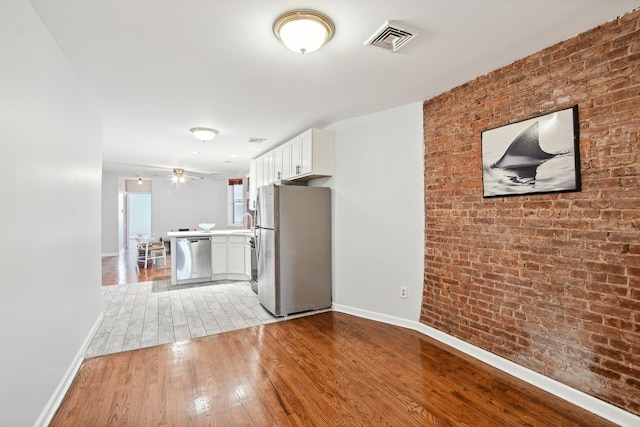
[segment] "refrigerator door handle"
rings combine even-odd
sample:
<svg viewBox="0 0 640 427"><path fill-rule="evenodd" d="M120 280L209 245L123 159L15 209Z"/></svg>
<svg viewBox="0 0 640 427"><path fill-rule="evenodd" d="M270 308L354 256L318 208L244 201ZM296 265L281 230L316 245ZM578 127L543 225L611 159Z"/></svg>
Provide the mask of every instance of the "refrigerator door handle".
<svg viewBox="0 0 640 427"><path fill-rule="evenodd" d="M262 231L260 226L256 226L255 241L255 246L256 256L258 260L260 259L261 245L261 240L260 236Z"/></svg>
<svg viewBox="0 0 640 427"><path fill-rule="evenodd" d="M260 205L261 207L260 200L260 192L258 188L258 193L256 197L256 206L255 221L254 228L258 229L262 227L260 227L261 219L261 212Z"/></svg>

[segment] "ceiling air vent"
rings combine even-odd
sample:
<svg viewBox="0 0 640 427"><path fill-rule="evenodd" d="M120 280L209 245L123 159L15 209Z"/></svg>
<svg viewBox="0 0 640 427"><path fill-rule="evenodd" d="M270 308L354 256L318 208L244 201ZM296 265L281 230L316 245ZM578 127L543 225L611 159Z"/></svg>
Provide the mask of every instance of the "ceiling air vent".
<svg viewBox="0 0 640 427"><path fill-rule="evenodd" d="M250 137L248 141L250 143L262 143L267 140L264 138Z"/></svg>
<svg viewBox="0 0 640 427"><path fill-rule="evenodd" d="M377 30L363 45L370 45L394 52L398 51L402 48L409 42L418 36L419 32L413 29L399 25L399 23L395 21L387 21L384 25Z"/></svg>

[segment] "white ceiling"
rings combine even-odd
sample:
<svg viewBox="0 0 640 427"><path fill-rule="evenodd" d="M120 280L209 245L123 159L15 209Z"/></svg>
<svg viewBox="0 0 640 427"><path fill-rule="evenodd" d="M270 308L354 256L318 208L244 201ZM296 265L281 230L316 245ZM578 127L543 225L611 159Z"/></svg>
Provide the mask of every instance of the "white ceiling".
<svg viewBox="0 0 640 427"><path fill-rule="evenodd" d="M337 121L427 99L551 45L617 17L637 7L637 0L334 0L315 1L213 0L30 0L32 4L103 116L104 170L119 171L125 175L149 177L160 169L179 167L200 174L240 175L248 170L248 160L311 127L324 127ZM335 22L336 34L321 50L303 55L289 51L273 36L272 23L281 13L297 8L321 10ZM397 54L362 44L389 19L422 31L420 35ZM201 126L217 128L220 133L214 140L204 143L193 138L188 129ZM250 137L267 138L264 144L248 143Z"/></svg>

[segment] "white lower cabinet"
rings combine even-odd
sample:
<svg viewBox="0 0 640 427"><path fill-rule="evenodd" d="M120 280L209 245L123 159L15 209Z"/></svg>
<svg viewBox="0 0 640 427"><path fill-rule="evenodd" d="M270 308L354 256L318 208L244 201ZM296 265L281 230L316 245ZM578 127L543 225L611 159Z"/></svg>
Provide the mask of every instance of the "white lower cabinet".
<svg viewBox="0 0 640 427"><path fill-rule="evenodd" d="M212 240L212 280L220 279L243 280L251 278L251 264L250 237L246 236L240 236L228 235L226 236L214 236ZM247 269L247 262L250 267ZM249 246L249 251L246 250Z"/></svg>
<svg viewBox="0 0 640 427"><path fill-rule="evenodd" d="M239 236L229 236L227 244L227 272L231 274L245 274L245 237Z"/></svg>
<svg viewBox="0 0 640 427"><path fill-rule="evenodd" d="M214 236L212 239L212 274L223 274L227 272L227 265L228 261L227 252L227 236Z"/></svg>
<svg viewBox="0 0 640 427"><path fill-rule="evenodd" d="M205 282L212 280L239 280L246 281L251 279L252 269L251 270L252 254L251 241L254 236L249 230L223 230L210 233L200 232L168 232L171 241L171 284L176 285L187 283ZM178 238L192 238L205 237L210 238L211 250L211 275L206 274L190 280L178 283L177 274L177 255L178 251L177 244ZM200 251L200 256L208 256L208 250L205 255Z"/></svg>
<svg viewBox="0 0 640 427"><path fill-rule="evenodd" d="M252 273L252 250L253 250L250 242L250 238L245 239L245 245L244 249L245 251L244 260L245 258L244 274L250 277L251 277Z"/></svg>

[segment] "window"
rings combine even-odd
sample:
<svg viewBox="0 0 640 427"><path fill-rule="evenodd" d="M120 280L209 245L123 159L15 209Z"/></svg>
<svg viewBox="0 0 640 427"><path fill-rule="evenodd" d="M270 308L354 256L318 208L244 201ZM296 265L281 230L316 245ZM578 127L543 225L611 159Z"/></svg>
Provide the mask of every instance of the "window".
<svg viewBox="0 0 640 427"><path fill-rule="evenodd" d="M243 178L236 178L234 179L229 179L228 182L229 188L230 212L231 224L236 225L242 225L243 221L243 216L244 212L243 207Z"/></svg>

